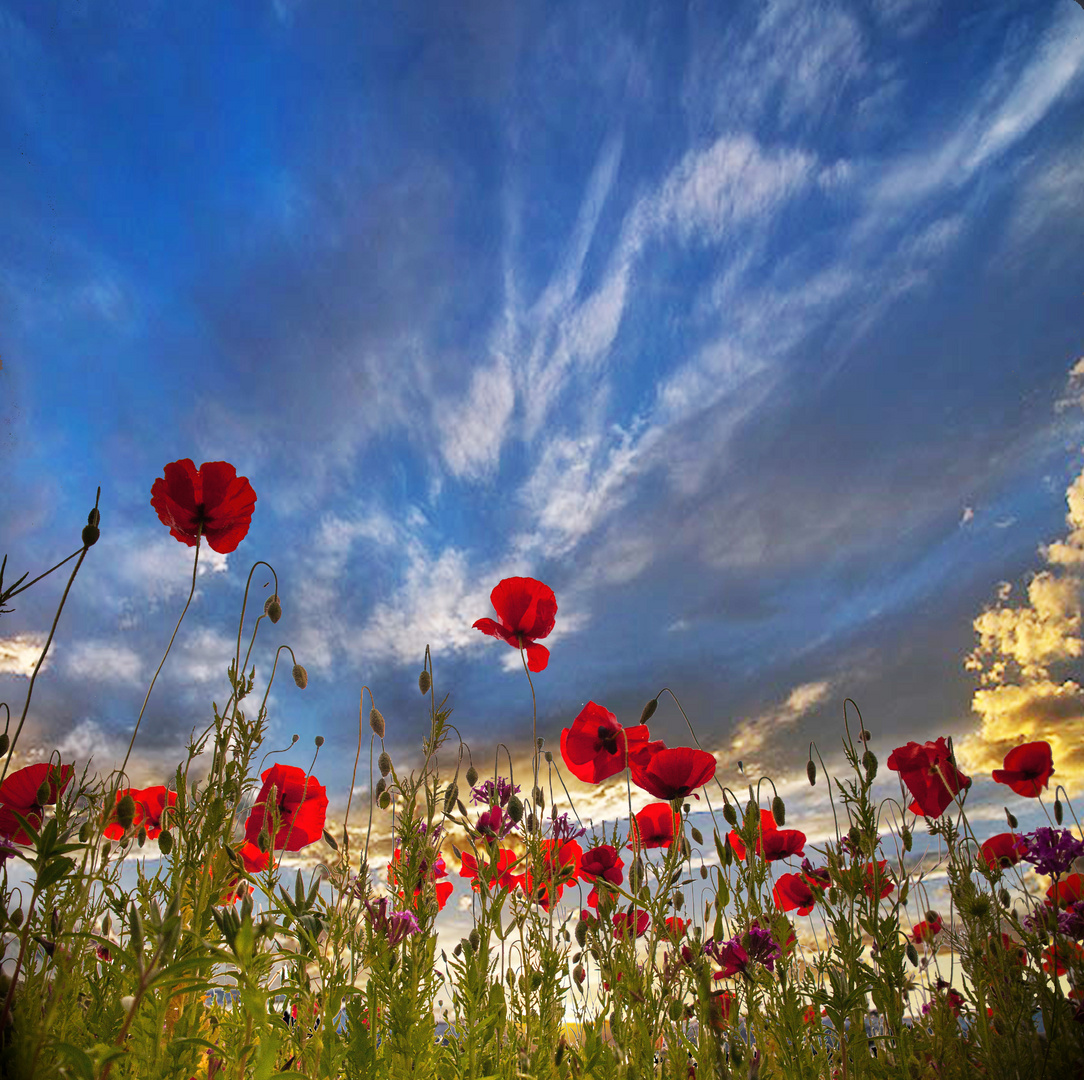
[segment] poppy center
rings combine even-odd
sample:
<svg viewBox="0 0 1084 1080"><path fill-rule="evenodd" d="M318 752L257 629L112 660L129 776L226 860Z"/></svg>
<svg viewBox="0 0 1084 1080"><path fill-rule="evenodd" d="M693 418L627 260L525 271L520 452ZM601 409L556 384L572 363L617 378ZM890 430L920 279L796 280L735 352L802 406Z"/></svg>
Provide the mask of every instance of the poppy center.
<svg viewBox="0 0 1084 1080"><path fill-rule="evenodd" d="M601 725L598 727L597 742L597 746L609 754L618 754L618 746L616 732L611 728Z"/></svg>

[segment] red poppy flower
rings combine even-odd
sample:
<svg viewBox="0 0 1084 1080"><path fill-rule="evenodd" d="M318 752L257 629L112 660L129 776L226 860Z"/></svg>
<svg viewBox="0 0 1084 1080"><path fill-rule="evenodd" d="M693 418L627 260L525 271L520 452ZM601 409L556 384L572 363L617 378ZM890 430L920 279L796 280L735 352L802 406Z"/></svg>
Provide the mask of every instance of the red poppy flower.
<svg viewBox="0 0 1084 1080"><path fill-rule="evenodd" d="M44 805L54 805L73 777L74 765L57 766L51 763L38 763L15 771L8 776L0 787L0 834L9 837L15 844L30 845L32 840L16 817L16 812L36 830L40 829ZM47 797L44 802L38 802L42 787L47 784Z"/></svg>
<svg viewBox="0 0 1084 1080"><path fill-rule="evenodd" d="M1009 786L1016 794L1027 797L1037 797L1048 784L1049 778L1054 771L1050 744L1044 741L1038 741L1021 745L1009 751L1004 760L1004 768L992 772L993 781Z"/></svg>
<svg viewBox="0 0 1084 1080"><path fill-rule="evenodd" d="M942 815L957 793L971 785L971 779L958 771L952 763L945 738L941 737L935 742L918 743L909 741L905 746L896 748L888 758L887 767L898 772L914 799L909 810L931 818Z"/></svg>
<svg viewBox="0 0 1084 1080"><path fill-rule="evenodd" d="M411 906L416 908L418 900L422 896L424 882L427 880L434 883L438 906L438 910L443 910L454 888L451 882L437 880L447 877L447 869L445 861L441 855L437 854L430 867L423 861L419 869L420 880L416 882L412 891L413 901ZM399 884L396 868L401 864L401 849L397 846L393 850L392 859L388 866L388 880L393 887ZM397 888L397 895L405 901L405 893Z"/></svg>
<svg viewBox="0 0 1084 1080"><path fill-rule="evenodd" d="M808 915L814 907L816 899L803 875L796 873L789 873L780 876L773 888L773 897L778 908L783 911L787 911L797 909L799 916Z"/></svg>
<svg viewBox="0 0 1084 1080"><path fill-rule="evenodd" d="M570 728L563 729L560 746L562 757L571 772L579 779L587 783L598 783L622 771L626 766L626 754L629 758L648 743L648 728L642 724L625 729L617 721L614 715L591 700L581 711Z"/></svg>
<svg viewBox="0 0 1084 1080"><path fill-rule="evenodd" d="M583 853L581 846L574 840L559 841L552 839L543 839L543 863L534 869L530 868L518 879L525 892L546 911L550 909L551 888L555 890L555 899L560 900L564 886L575 880L579 872Z"/></svg>
<svg viewBox="0 0 1084 1080"><path fill-rule="evenodd" d="M630 761L632 781L659 799L668 800L682 799L707 783L715 774L717 764L714 755L702 750L688 747L660 749L653 753L641 752Z"/></svg>
<svg viewBox="0 0 1084 1080"><path fill-rule="evenodd" d="M930 920L924 920L912 926L912 941L916 944L932 944L935 938L943 929L943 922L940 917Z"/></svg>
<svg viewBox="0 0 1084 1080"><path fill-rule="evenodd" d="M686 920L676 916L666 918L665 923L669 936L672 940L676 940L684 936L692 920Z"/></svg>
<svg viewBox="0 0 1084 1080"><path fill-rule="evenodd" d="M256 501L256 496L247 478L237 476L235 466L223 461L205 462L197 471L191 459L182 459L165 466L164 477L154 481L151 492L151 505L176 539L189 546L196 546L198 536L202 535L214 551L225 554L234 551L248 531Z"/></svg>
<svg viewBox="0 0 1084 1080"><path fill-rule="evenodd" d="M481 882L485 879L490 890L497 886L506 889L514 887L518 877L510 872L517 862L517 856L512 849L499 849L499 857L493 862L480 864L471 852L461 852L461 863L460 876L472 880L472 890L481 892Z"/></svg>
<svg viewBox="0 0 1084 1080"><path fill-rule="evenodd" d="M816 1004L810 1004L805 1009L803 1013L803 1022L806 1024L811 1024L817 1021L819 1016L827 1016L826 1010L822 1009L818 1015Z"/></svg>
<svg viewBox="0 0 1084 1080"><path fill-rule="evenodd" d="M144 789L126 788L118 791L116 797L117 804L127 795L131 795L135 803L135 813L133 819L133 827L137 832L141 826L149 839L155 839L161 834L163 826L162 819L166 808L176 806L177 792L168 790L164 785L157 785ZM104 829L104 835L111 840L121 840L125 834L124 828L114 820Z"/></svg>
<svg viewBox="0 0 1084 1080"><path fill-rule="evenodd" d="M320 839L326 820L328 801L325 787L299 767L276 764L262 774L263 785L245 824L246 840L256 842L262 830L277 828L270 846L276 850L297 851ZM275 794L272 802L272 788Z"/></svg>
<svg viewBox="0 0 1084 1080"><path fill-rule="evenodd" d="M865 868L865 873L868 880L863 886L866 896L872 898L876 882L880 884L879 898L882 899L888 896L895 890L895 886L886 871L887 860L878 860L875 868L873 862L868 863Z"/></svg>
<svg viewBox="0 0 1084 1080"><path fill-rule="evenodd" d="M980 851L990 869L1004 868L1014 865L1020 861L1024 853L1024 848L1020 839L1014 834L1012 832L996 834L981 844Z"/></svg>
<svg viewBox="0 0 1084 1080"><path fill-rule="evenodd" d="M246 871L251 874L258 874L267 868L272 858L270 851L265 852L261 851L257 844L247 841L237 850ZM243 882L239 874L234 874L227 882L220 896L219 904L227 904L234 903L243 898L246 892L251 895L254 891L254 887Z"/></svg>
<svg viewBox="0 0 1084 1080"><path fill-rule="evenodd" d="M1048 905L1066 908L1084 898L1084 889L1082 889L1082 875L1078 873L1072 873L1061 879L1054 882L1046 893Z"/></svg>
<svg viewBox="0 0 1084 1080"><path fill-rule="evenodd" d="M553 591L545 584L533 578L514 577L503 580L492 590L490 600L501 622L486 618L477 620L472 626L490 636L501 638L513 647L525 649L528 669L536 673L544 670L548 664L549 652L546 647L536 644L537 640L546 637L554 628L557 605Z"/></svg>
<svg viewBox="0 0 1084 1080"><path fill-rule="evenodd" d="M737 995L725 990L712 994L709 1003L709 1020L712 1027L718 1031L724 1031L732 1024L737 1004Z"/></svg>
<svg viewBox="0 0 1084 1080"><path fill-rule="evenodd" d="M618 939L623 939L629 934L634 932L635 937L641 937L646 932L650 922L650 917L648 912L642 909L638 909L633 912L618 912L613 915L614 936Z"/></svg>
<svg viewBox="0 0 1084 1080"><path fill-rule="evenodd" d="M583 854L580 864L580 875L582 879L595 883L601 878L603 882L619 885L623 882L623 863L616 849L609 845L603 844L589 849ZM587 898L588 905L597 906L599 900L597 883Z"/></svg>
<svg viewBox="0 0 1084 1080"><path fill-rule="evenodd" d="M779 830L769 809L760 809L760 826L755 845L756 852L769 862L777 861L786 857L804 854L805 834L799 830ZM728 835L729 844L739 859L744 861L747 853L744 841L736 830L731 830Z"/></svg>
<svg viewBox="0 0 1084 1080"><path fill-rule="evenodd" d="M633 848L638 837L640 847L644 849L670 846L674 839L681 831L681 816L667 803L651 803L642 808L633 818L631 834L628 846Z"/></svg>
<svg viewBox="0 0 1084 1080"><path fill-rule="evenodd" d="M1076 966L1084 965L1084 947L1080 943L1063 938L1059 938L1048 946L1043 953L1043 970L1060 976L1067 973L1067 965Z"/></svg>

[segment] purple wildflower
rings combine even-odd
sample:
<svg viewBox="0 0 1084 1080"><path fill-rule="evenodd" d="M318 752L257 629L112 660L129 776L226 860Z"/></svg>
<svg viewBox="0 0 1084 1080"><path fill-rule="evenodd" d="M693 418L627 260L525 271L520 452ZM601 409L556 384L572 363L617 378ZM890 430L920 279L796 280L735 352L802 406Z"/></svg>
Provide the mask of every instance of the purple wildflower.
<svg viewBox="0 0 1084 1080"><path fill-rule="evenodd" d="M1058 918L1058 932L1077 941L1084 941L1084 901L1076 901L1071 904L1068 909L1059 913Z"/></svg>
<svg viewBox="0 0 1084 1080"><path fill-rule="evenodd" d="M567 813L557 814L555 809L551 817L551 834L554 840L562 842L584 836L586 832L585 828L573 824Z"/></svg>
<svg viewBox="0 0 1084 1080"><path fill-rule="evenodd" d="M388 942L393 948L410 935L420 932L420 926L414 914L408 911L399 911L391 914L388 919L389 928L387 934Z"/></svg>
<svg viewBox="0 0 1084 1080"><path fill-rule="evenodd" d="M494 805L480 815L477 824L478 831L485 837L491 840L501 840L514 829L514 822L506 816L499 805Z"/></svg>
<svg viewBox="0 0 1084 1080"><path fill-rule="evenodd" d="M751 927L743 940L750 959L759 962L770 972L774 971L774 960L782 956L782 951L768 930L757 927Z"/></svg>
<svg viewBox="0 0 1084 1080"><path fill-rule="evenodd" d="M1033 864L1039 873L1052 876L1059 876L1069 871L1075 859L1084 855L1084 841L1077 840L1069 830L1041 827L1033 832L1020 837L1021 844L1025 852L1024 858Z"/></svg>
<svg viewBox="0 0 1084 1080"><path fill-rule="evenodd" d="M481 784L473 788L471 792L471 801L476 804L497 805L501 807L506 806L513 793L518 793L521 789L519 785L513 785L503 777L497 777L496 782L488 779Z"/></svg>

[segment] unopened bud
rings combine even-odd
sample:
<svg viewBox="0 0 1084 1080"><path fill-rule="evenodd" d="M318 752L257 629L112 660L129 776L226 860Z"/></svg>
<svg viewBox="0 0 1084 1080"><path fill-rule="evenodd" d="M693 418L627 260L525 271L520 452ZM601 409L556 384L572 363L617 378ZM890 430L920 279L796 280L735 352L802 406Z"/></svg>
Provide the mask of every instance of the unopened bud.
<svg viewBox="0 0 1084 1080"><path fill-rule="evenodd" d="M816 786L817 770L815 762L811 758L807 761L806 774L811 786Z"/></svg>
<svg viewBox="0 0 1084 1080"><path fill-rule="evenodd" d="M383 791L379 797L378 804L381 809L387 810L391 804L391 797L388 791Z"/></svg>
<svg viewBox="0 0 1084 1080"><path fill-rule="evenodd" d="M480 936L478 931L476 928L471 930L468 936L468 939L473 950L477 951L480 946Z"/></svg>
<svg viewBox="0 0 1084 1080"><path fill-rule="evenodd" d="M512 794L509 799L506 807L509 817L514 823L518 824L523 818L524 808L521 800L516 794Z"/></svg>
<svg viewBox="0 0 1084 1080"><path fill-rule="evenodd" d="M92 526L96 527L100 525L100 513L97 507L95 507L88 513L87 522L88 526Z"/></svg>
<svg viewBox="0 0 1084 1080"><path fill-rule="evenodd" d="M392 760L388 751L382 751L378 759L378 767L381 775L386 777L392 770Z"/></svg>
<svg viewBox="0 0 1084 1080"><path fill-rule="evenodd" d="M82 529L81 538L83 546L88 548L96 543L100 537L100 531L97 526L89 524Z"/></svg>
<svg viewBox="0 0 1084 1080"><path fill-rule="evenodd" d="M169 855L172 849L173 843L172 834L168 831L162 831L158 838L159 848L164 855Z"/></svg>
<svg viewBox="0 0 1084 1080"><path fill-rule="evenodd" d="M423 669L419 675L418 684L420 692L423 696L429 693L432 683L431 675L428 670Z"/></svg>
<svg viewBox="0 0 1084 1080"><path fill-rule="evenodd" d="M863 755L862 760L862 764L867 776L867 781L871 781L876 777L878 766L878 761L876 756L872 751L868 750Z"/></svg>
<svg viewBox="0 0 1084 1080"><path fill-rule="evenodd" d="M265 853L269 850L270 844L270 836L268 830L265 828L258 834L257 845L261 851Z"/></svg>
<svg viewBox="0 0 1084 1080"><path fill-rule="evenodd" d="M267 599L264 606L264 611L272 623L276 623L281 619L282 613L281 605L277 593Z"/></svg>
<svg viewBox="0 0 1084 1080"><path fill-rule="evenodd" d="M314 738L314 743L317 748L323 747L325 740L323 736L319 735Z"/></svg>
<svg viewBox="0 0 1084 1080"><path fill-rule="evenodd" d="M694 825L690 830L693 841L698 844L703 844L703 836L699 829L698 830Z"/></svg>
<svg viewBox="0 0 1084 1080"><path fill-rule="evenodd" d="M1011 906L1011 897L1007 889L1002 888L998 894L1000 903L1007 909Z"/></svg>
<svg viewBox="0 0 1084 1080"><path fill-rule="evenodd" d="M552 764L553 760L553 756L552 752L548 750L544 752L544 758L548 764Z"/></svg>
<svg viewBox="0 0 1084 1080"><path fill-rule="evenodd" d="M785 822L785 805L783 799L777 795L773 798L772 805L772 813L777 825L782 826Z"/></svg>
<svg viewBox="0 0 1084 1080"><path fill-rule="evenodd" d="M377 797L385 791L387 786L385 779L382 777L377 780L374 791Z"/></svg>
<svg viewBox="0 0 1084 1080"><path fill-rule="evenodd" d="M708 877L708 871L706 866L702 865L699 869L700 877L705 881Z"/></svg>
<svg viewBox="0 0 1084 1080"><path fill-rule="evenodd" d="M646 703L643 709L640 720L640 724L643 725L653 716L657 708L658 702L658 698L653 698Z"/></svg>
<svg viewBox="0 0 1084 1080"><path fill-rule="evenodd" d="M582 950L586 945L587 929L587 924L583 919L579 919L575 927L574 935L578 944Z"/></svg>
<svg viewBox="0 0 1084 1080"><path fill-rule="evenodd" d="M723 808L723 815L725 819L731 826L736 827L737 825L737 815L736 810L733 804L726 802Z"/></svg>
<svg viewBox="0 0 1084 1080"><path fill-rule="evenodd" d="M1058 825L1062 824L1064 815L1063 810L1063 805L1060 798L1056 798L1054 804L1054 812L1055 820Z"/></svg>
<svg viewBox="0 0 1084 1080"><path fill-rule="evenodd" d="M124 796L117 804L115 812L115 816L118 823L126 830L133 824L136 807L135 801L130 793ZM41 793L39 790L39 797Z"/></svg>
<svg viewBox="0 0 1084 1080"><path fill-rule="evenodd" d="M544 794L540 787L535 786L532 790L532 800L535 807L540 811L544 809L545 803Z"/></svg>
<svg viewBox="0 0 1084 1080"><path fill-rule="evenodd" d="M108 912L103 916L102 923L102 932L103 936L109 936L112 926L112 922L110 914Z"/></svg>
<svg viewBox="0 0 1084 1080"><path fill-rule="evenodd" d="M668 1007L668 1013L672 1022L677 1023L681 1019L684 1010L681 1002L673 999Z"/></svg>
<svg viewBox="0 0 1084 1080"><path fill-rule="evenodd" d="M92 830L91 823L88 821L81 826L78 834L80 842L85 843L89 840Z"/></svg>
<svg viewBox="0 0 1084 1080"><path fill-rule="evenodd" d="M573 971L573 977L575 982L578 987L582 986L586 977L586 973L584 967L581 965L577 965Z"/></svg>
<svg viewBox="0 0 1084 1080"><path fill-rule="evenodd" d="M295 663L292 669L292 674L295 684L301 689L307 688L308 677L306 669L301 665Z"/></svg>
<svg viewBox="0 0 1084 1080"><path fill-rule="evenodd" d="M44 780L37 790L35 798L35 802L40 805L44 805L49 803L51 791L49 783Z"/></svg>
<svg viewBox="0 0 1084 1080"><path fill-rule="evenodd" d="M684 894L679 890L674 893L672 900L673 906L675 910L681 910L684 903Z"/></svg>
<svg viewBox="0 0 1084 1080"><path fill-rule="evenodd" d="M478 774L476 769L471 764L466 771L465 777L468 785L473 788L477 783L478 779Z"/></svg>
<svg viewBox="0 0 1084 1080"><path fill-rule="evenodd" d="M919 963L919 958L917 950L915 946L912 942L908 942L906 949L906 953L907 957L913 966L917 968Z"/></svg>
<svg viewBox="0 0 1084 1080"><path fill-rule="evenodd" d="M384 739L386 731L386 723L384 717L375 706L371 710L369 720L371 729L378 738Z"/></svg>
<svg viewBox="0 0 1084 1080"><path fill-rule="evenodd" d="M910 829L905 826L901 829L901 837L905 851L912 851L913 839L912 834Z"/></svg>
<svg viewBox="0 0 1084 1080"><path fill-rule="evenodd" d="M6 754L10 744L8 733L3 731L0 735L0 755Z"/></svg>
<svg viewBox="0 0 1084 1080"><path fill-rule="evenodd" d="M1018 819L1005 807L1005 811L1007 822L1011 830L1015 830L1018 826Z"/></svg>
<svg viewBox="0 0 1084 1080"><path fill-rule="evenodd" d="M444 801L444 810L445 814L451 814L458 798L458 786L454 781L446 790Z"/></svg>

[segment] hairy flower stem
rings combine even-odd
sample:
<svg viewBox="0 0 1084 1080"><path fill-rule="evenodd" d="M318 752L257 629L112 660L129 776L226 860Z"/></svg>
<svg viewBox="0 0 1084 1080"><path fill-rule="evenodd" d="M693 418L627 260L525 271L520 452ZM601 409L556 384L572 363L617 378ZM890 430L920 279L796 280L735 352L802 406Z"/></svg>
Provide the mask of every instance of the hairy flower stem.
<svg viewBox="0 0 1084 1080"><path fill-rule="evenodd" d="M532 754L533 780L532 793L538 786L538 780L540 753L537 736L537 706L535 692L526 659L526 654L521 641L520 648L521 659L531 691L532 699ZM538 830L541 831L541 811L535 814Z"/></svg>

